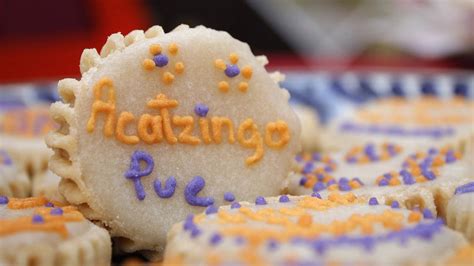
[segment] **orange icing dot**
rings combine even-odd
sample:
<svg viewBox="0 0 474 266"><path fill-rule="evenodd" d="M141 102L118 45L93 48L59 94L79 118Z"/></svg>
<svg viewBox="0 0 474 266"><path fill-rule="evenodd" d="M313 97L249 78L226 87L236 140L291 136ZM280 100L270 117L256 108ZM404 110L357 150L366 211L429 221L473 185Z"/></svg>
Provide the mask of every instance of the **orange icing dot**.
<svg viewBox="0 0 474 266"><path fill-rule="evenodd" d="M214 63L215 67L221 70L225 70L226 69L226 65L224 61L222 59L218 59L214 61Z"/></svg>
<svg viewBox="0 0 474 266"><path fill-rule="evenodd" d="M408 221L411 222L419 222L422 218L422 216L420 212L413 211L411 212L410 213L408 217Z"/></svg>
<svg viewBox="0 0 474 266"><path fill-rule="evenodd" d="M238 62L239 58L239 56L235 53L230 53L229 57L229 61L230 60L232 64L236 64Z"/></svg>
<svg viewBox="0 0 474 266"><path fill-rule="evenodd" d="M167 71L164 74L163 72L162 80L164 83L169 85L170 84L174 81L175 77L173 74Z"/></svg>
<svg viewBox="0 0 474 266"><path fill-rule="evenodd" d="M175 65L175 69L176 73L180 74L184 72L184 63L182 62L177 62Z"/></svg>
<svg viewBox="0 0 474 266"><path fill-rule="evenodd" d="M178 51L178 47L176 43L171 43L168 48L168 51L171 53L169 54L176 55Z"/></svg>
<svg viewBox="0 0 474 266"><path fill-rule="evenodd" d="M155 69L155 64L153 60L149 59L144 59L143 64L143 68L146 70L151 71Z"/></svg>
<svg viewBox="0 0 474 266"><path fill-rule="evenodd" d="M249 87L248 83L246 82L240 82L238 86L239 91L243 92L243 93L247 92L247 91Z"/></svg>
<svg viewBox="0 0 474 266"><path fill-rule="evenodd" d="M159 44L151 44L149 48L149 52L153 55L157 55L157 54L161 53L162 49L161 45Z"/></svg>
<svg viewBox="0 0 474 266"><path fill-rule="evenodd" d="M249 79L252 77L253 71L251 66L246 66L242 68L241 72L244 78Z"/></svg>
<svg viewBox="0 0 474 266"><path fill-rule="evenodd" d="M224 81L222 81L218 83L218 87L221 92L228 92L229 90L229 86L228 82Z"/></svg>

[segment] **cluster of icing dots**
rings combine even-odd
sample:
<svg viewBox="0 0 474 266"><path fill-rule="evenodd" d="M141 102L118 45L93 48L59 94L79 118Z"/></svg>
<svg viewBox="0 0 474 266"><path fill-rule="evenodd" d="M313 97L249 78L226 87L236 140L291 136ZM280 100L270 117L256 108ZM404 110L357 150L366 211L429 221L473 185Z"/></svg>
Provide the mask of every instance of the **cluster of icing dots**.
<svg viewBox="0 0 474 266"><path fill-rule="evenodd" d="M153 57L152 59L146 58L143 62L143 67L145 70L152 71L157 68L163 68L170 64L170 59L168 55L164 52L162 46L159 44L153 44L149 46L149 52ZM168 71L164 71L162 74L162 79L163 83L167 84L171 84L175 79L175 75ZM176 43L172 43L168 45L168 50L169 55L175 56L178 54L179 48ZM174 73L179 74L183 74L185 66L183 62L179 61L174 64Z"/></svg>
<svg viewBox="0 0 474 266"><path fill-rule="evenodd" d="M455 162L461 158L461 153L447 147L441 149L431 148L426 152L418 152L409 156L403 163L403 170L389 172L377 177L376 182L377 186L397 186L402 184L407 185L412 185L416 183L420 183L435 180L441 171L438 169L446 164L450 164Z"/></svg>
<svg viewBox="0 0 474 266"><path fill-rule="evenodd" d="M240 249L250 248L254 249L262 246L272 250L277 250L281 244L290 243L306 246L321 256L330 248L337 248L345 245L357 246L369 252L379 243L393 242L402 243L410 238L419 239L427 241L431 239L434 234L438 233L443 224L442 220L436 219L428 209L421 211L411 211L406 215L399 211L399 204L395 200L389 204L391 208L377 213L353 214L342 220L335 220L330 223L317 223L311 213L354 204L364 204L363 199L359 199L351 193L344 194L330 193L327 199L321 199L320 194L302 197L298 200L293 200L285 195L279 196L277 207L268 207L265 198L259 196L255 202L256 210L252 209L248 206L237 206L230 209L217 209L198 215L189 215L183 223L183 230L192 238L206 238L210 246L217 246L227 241L234 241ZM204 229L213 223L218 224L220 228L210 234L203 234ZM379 205L377 199L371 198L368 202L369 206ZM383 227L387 232L381 233L376 233L376 227ZM272 225L268 227L254 226L256 223ZM255 263L255 253L249 262Z"/></svg>
<svg viewBox="0 0 474 266"><path fill-rule="evenodd" d="M42 197L24 198L25 199L9 198L4 196L0 196L0 206L5 205L10 209L23 209L34 208L34 213L30 216L23 216L14 218L0 219L0 236L12 234L19 232L33 231L57 233L63 238L68 238L68 231L66 225L67 222L79 222L84 220L83 215L73 206L60 207L61 204L49 202L46 198Z"/></svg>
<svg viewBox="0 0 474 266"><path fill-rule="evenodd" d="M402 150L401 146L393 144L387 143L381 144L378 148L375 144L370 143L363 146L356 146L351 149L347 153L345 157L346 162L350 163L365 164L371 162L379 161L388 160L399 154ZM376 151L379 147L380 151Z"/></svg>
<svg viewBox="0 0 474 266"><path fill-rule="evenodd" d="M224 60L220 59L215 60L214 64L216 68L223 71L225 75L229 78L235 78L240 74L247 80L251 79L253 72L252 67L248 65L241 68L237 65L239 60L239 56L234 53L230 53L229 58L230 64L226 64ZM219 91L224 92L228 92L230 88L229 82L224 80L218 83L218 87ZM248 82L244 81L240 81L238 85L238 90L244 93L248 90L249 86Z"/></svg>
<svg viewBox="0 0 474 266"><path fill-rule="evenodd" d="M337 165L336 161L331 158L331 157L327 155L323 155L319 153L305 153L298 155L294 158L298 164L299 168L299 172L306 174L313 174L328 173L332 172L337 169Z"/></svg>

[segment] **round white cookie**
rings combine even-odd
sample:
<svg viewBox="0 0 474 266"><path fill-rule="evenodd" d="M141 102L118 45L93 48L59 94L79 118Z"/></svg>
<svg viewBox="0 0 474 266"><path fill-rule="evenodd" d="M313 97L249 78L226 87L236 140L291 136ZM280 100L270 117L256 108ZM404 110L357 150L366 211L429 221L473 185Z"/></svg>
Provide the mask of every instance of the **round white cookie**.
<svg viewBox="0 0 474 266"><path fill-rule="evenodd" d="M22 169L19 169L16 163L5 149L0 148L0 196L23 197L28 197L31 192L31 186L30 181L28 177Z"/></svg>
<svg viewBox="0 0 474 266"><path fill-rule="evenodd" d="M297 115L300 120L301 128L301 141L303 150L308 151L312 151L317 150L320 146L319 139L320 141L319 132L320 127L319 124L319 119L316 112L313 108L307 106L301 105L292 105L293 109Z"/></svg>
<svg viewBox="0 0 474 266"><path fill-rule="evenodd" d="M440 99L433 97L423 97L410 99L396 98L391 98L378 100L364 105L352 113L344 115L330 123L321 134L321 143L323 151L330 151L339 150L368 141L378 143L389 142L412 148L425 148L434 146L438 147L449 145L462 149L468 139L474 132L472 125L474 121L474 101L464 98Z"/></svg>
<svg viewBox="0 0 474 266"><path fill-rule="evenodd" d="M212 30L202 26L193 28L183 25L166 34L157 25L146 31L133 31L124 37L119 33L111 35L99 54L93 49L86 49L81 56L81 80L66 79L59 82L59 92L64 102L54 103L51 107L52 116L61 127L47 137L47 143L55 152L50 163L51 170L61 177L60 190L68 201L78 206L87 217L104 224L117 239L117 245L124 251L146 250L158 253L163 250L167 231L176 222L185 218L186 214L199 212L211 204L221 205L226 201L250 199L258 195L278 195L291 166L291 161L299 147L300 128L298 119L288 104L289 96L266 71L261 60L253 55L248 45L233 38L226 32Z"/></svg>
<svg viewBox="0 0 474 266"><path fill-rule="evenodd" d="M82 214L77 211L75 207L69 206L58 207L49 202L44 197L19 199L15 198L9 198L2 196L0 200L0 264L5 265L101 265L110 265L111 255L111 241L108 232L85 219Z"/></svg>
<svg viewBox="0 0 474 266"><path fill-rule="evenodd" d="M446 220L448 226L463 233L471 242L474 242L474 182L472 181L456 188L454 195L449 202L447 208L447 215Z"/></svg>
<svg viewBox="0 0 474 266"><path fill-rule="evenodd" d="M306 265L337 263L343 264L380 265L401 265L438 263L447 259L459 248L468 243L462 235L444 226L442 220L425 217L421 212L380 205L362 198L357 198L351 194L331 193L327 199L309 196L292 197L284 196L272 198L257 197L255 204L245 203L235 203L230 206L218 208L207 208L206 213L195 216L191 215L183 222L175 225L169 234L164 264L179 265Z"/></svg>
<svg viewBox="0 0 474 266"><path fill-rule="evenodd" d="M35 106L13 108L0 111L0 145L8 151L18 164L30 177L47 169L49 159L52 154L51 150L46 145L44 139L46 134L57 127L53 120L49 117L49 105L33 105Z"/></svg>

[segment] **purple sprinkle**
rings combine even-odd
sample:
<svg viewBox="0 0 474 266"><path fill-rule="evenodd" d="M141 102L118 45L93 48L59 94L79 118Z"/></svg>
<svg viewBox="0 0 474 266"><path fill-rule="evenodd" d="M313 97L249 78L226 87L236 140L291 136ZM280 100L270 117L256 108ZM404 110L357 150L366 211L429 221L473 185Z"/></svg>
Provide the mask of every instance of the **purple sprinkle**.
<svg viewBox="0 0 474 266"><path fill-rule="evenodd" d="M456 161L457 160L452 151L448 151L446 154L445 159L446 163L452 163Z"/></svg>
<svg viewBox="0 0 474 266"><path fill-rule="evenodd" d="M456 188L454 193L455 195L458 194L470 193L474 192L474 182L470 182L470 183L465 184Z"/></svg>
<svg viewBox="0 0 474 266"><path fill-rule="evenodd" d="M435 175L432 171L424 170L422 171L422 175L428 179L429 180L433 180L437 177Z"/></svg>
<svg viewBox="0 0 474 266"><path fill-rule="evenodd" d="M282 195L281 197L280 195L279 202L282 203L286 203L290 201L289 197L286 195Z"/></svg>
<svg viewBox="0 0 474 266"><path fill-rule="evenodd" d="M309 162L307 162L304 166L303 170L302 171L303 174L307 174L312 172L314 167L313 163Z"/></svg>
<svg viewBox="0 0 474 266"><path fill-rule="evenodd" d="M321 181L326 177L322 174L317 174L316 177L317 177L319 181Z"/></svg>
<svg viewBox="0 0 474 266"><path fill-rule="evenodd" d="M235 197L233 193L229 192L225 192L224 195L224 200L230 202L234 201L235 199Z"/></svg>
<svg viewBox="0 0 474 266"><path fill-rule="evenodd" d="M332 179L328 181L326 185L328 187L337 183L336 182L334 179Z"/></svg>
<svg viewBox="0 0 474 266"><path fill-rule="evenodd" d="M349 182L349 179L345 177L341 177L343 178L340 178L338 182L339 182L339 184L345 183L346 184L350 183Z"/></svg>
<svg viewBox="0 0 474 266"><path fill-rule="evenodd" d="M258 196L255 201L255 204L258 205L266 205L267 203L264 197L260 196Z"/></svg>
<svg viewBox="0 0 474 266"><path fill-rule="evenodd" d="M152 173L154 166L154 162L152 156L146 152L137 150L133 153L131 157L131 161L129 170L125 173L125 177L132 180L134 184L136 195L139 200L143 200L145 198L146 194L140 179L141 177L146 176ZM140 161L144 161L146 164L145 169L141 170L140 167Z"/></svg>
<svg viewBox="0 0 474 266"><path fill-rule="evenodd" d="M439 153L437 152L439 151L435 148L430 148L428 151L429 154L432 155Z"/></svg>
<svg viewBox="0 0 474 266"><path fill-rule="evenodd" d="M372 206L377 205L379 204L377 199L375 197L371 197L369 200L368 204L369 202L369 206L370 205Z"/></svg>
<svg viewBox="0 0 474 266"><path fill-rule="evenodd" d="M306 177L302 177L299 182L299 183L300 186L304 186L306 184L307 180L307 178Z"/></svg>
<svg viewBox="0 0 474 266"><path fill-rule="evenodd" d="M329 173L333 171L333 168L330 166L325 166L324 169L324 171Z"/></svg>
<svg viewBox="0 0 474 266"><path fill-rule="evenodd" d="M424 218L429 219L433 219L434 217L431 211L427 208L426 208L424 209L423 209L422 213Z"/></svg>
<svg viewBox="0 0 474 266"><path fill-rule="evenodd" d="M389 183L390 182L386 179L384 178L380 180L379 185L380 186L387 186Z"/></svg>
<svg viewBox="0 0 474 266"><path fill-rule="evenodd" d="M45 207L54 207L54 204L50 202L47 202L45 205Z"/></svg>
<svg viewBox="0 0 474 266"><path fill-rule="evenodd" d="M172 176L170 176L165 182L164 188L161 187L161 182L157 179L153 182L155 193L161 198L168 198L172 197L175 191L177 184L177 183L176 179Z"/></svg>
<svg viewBox="0 0 474 266"><path fill-rule="evenodd" d="M399 202L397 201L392 201L391 204L391 208L400 208Z"/></svg>
<svg viewBox="0 0 474 266"><path fill-rule="evenodd" d="M412 184L416 183L416 182L411 174L406 170L404 169L399 172L399 173L402 177L404 184L408 185L412 185Z"/></svg>
<svg viewBox="0 0 474 266"><path fill-rule="evenodd" d="M32 223L44 223L44 218L40 215L36 214L34 215L33 215L32 219Z"/></svg>
<svg viewBox="0 0 474 266"><path fill-rule="evenodd" d="M167 65L168 63L168 57L166 55L162 54L158 54L153 57L153 60L156 66L159 67L163 67Z"/></svg>
<svg viewBox="0 0 474 266"><path fill-rule="evenodd" d="M343 183L341 184L340 182L339 186L339 190L342 191L348 191L352 190L351 186L347 183Z"/></svg>
<svg viewBox="0 0 474 266"><path fill-rule="evenodd" d="M310 195L313 197L315 197L321 199L322 198L320 194L318 192L314 192Z"/></svg>
<svg viewBox="0 0 474 266"><path fill-rule="evenodd" d="M231 209L239 208L242 206L237 202L235 202L231 204Z"/></svg>
<svg viewBox="0 0 474 266"><path fill-rule="evenodd" d="M240 74L240 70L237 65L235 65L227 64L226 67L225 71L224 71L227 76L231 78L236 76Z"/></svg>
<svg viewBox="0 0 474 266"><path fill-rule="evenodd" d="M58 207L59 208L53 208L50 212L51 215L55 215L58 216L63 215L63 211L62 209Z"/></svg>
<svg viewBox="0 0 474 266"><path fill-rule="evenodd" d="M3 204L8 204L9 200L10 199L6 196L0 196L0 204L5 205Z"/></svg>
<svg viewBox="0 0 474 266"><path fill-rule="evenodd" d="M318 181L313 187L313 191L316 192L318 192L324 190L326 188L323 182Z"/></svg>
<svg viewBox="0 0 474 266"><path fill-rule="evenodd" d="M12 165L13 163L13 162L11 158L5 150L0 150L0 154L3 158L3 161L4 165Z"/></svg>
<svg viewBox="0 0 474 266"><path fill-rule="evenodd" d="M191 205L194 206L199 206L206 207L211 205L214 203L214 199L211 197L198 197L197 194L204 188L205 184L205 180L200 176L196 176L186 185L184 193L186 201Z"/></svg>
<svg viewBox="0 0 474 266"><path fill-rule="evenodd" d="M312 159L316 161L321 161L321 159L322 157L320 153L313 153L312 155Z"/></svg>
<svg viewBox="0 0 474 266"><path fill-rule="evenodd" d="M201 230L196 227L193 227L191 230L191 237L194 238L200 235L201 234Z"/></svg>
<svg viewBox="0 0 474 266"><path fill-rule="evenodd" d="M387 173L383 174L384 178L388 180L390 180L392 178L392 174L390 173Z"/></svg>
<svg viewBox="0 0 474 266"><path fill-rule="evenodd" d="M218 208L213 205L211 205L207 207L205 213L207 215L214 214L218 212Z"/></svg>
<svg viewBox="0 0 474 266"><path fill-rule="evenodd" d="M278 242L272 239L270 239L269 241L268 239L268 244L267 244L269 249L272 250L276 249L278 246Z"/></svg>
<svg viewBox="0 0 474 266"><path fill-rule="evenodd" d="M206 117L208 113L209 109L208 106L204 105L205 104L198 103L197 105L196 103L194 110L195 114L199 116L200 117Z"/></svg>
<svg viewBox="0 0 474 266"><path fill-rule="evenodd" d="M221 243L222 237L220 234L216 233L215 234L214 233L210 239L210 244L213 245L217 245L220 241Z"/></svg>
<svg viewBox="0 0 474 266"><path fill-rule="evenodd" d="M187 216L183 224L183 229L186 231L191 229L196 226L195 225L193 219L194 219L194 215L191 214Z"/></svg>

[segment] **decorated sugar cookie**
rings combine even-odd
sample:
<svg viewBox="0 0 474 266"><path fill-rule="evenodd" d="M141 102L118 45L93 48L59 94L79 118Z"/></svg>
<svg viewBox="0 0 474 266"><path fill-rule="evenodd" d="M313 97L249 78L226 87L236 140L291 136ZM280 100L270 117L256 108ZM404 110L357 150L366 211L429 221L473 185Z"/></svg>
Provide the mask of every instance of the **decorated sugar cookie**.
<svg viewBox="0 0 474 266"><path fill-rule="evenodd" d="M60 190L68 201L76 205L89 218L104 224L117 239L118 246L126 251L145 250L159 253L164 247L166 233L174 223L185 218L187 214L200 212L210 205L219 205L236 200L249 199L259 195L278 195L291 166L291 160L299 147L299 120L288 105L289 95L266 71L261 60L253 55L247 44L234 39L229 34L202 27L190 28L183 25L166 34L157 25L146 31L134 31L124 37L119 33L111 35L99 54L93 49L86 49L81 58L82 80L66 79L59 82L59 92L64 102L54 103L51 108L52 116L61 127L47 137L47 143L55 151L50 164L51 170L61 177Z"/></svg>
<svg viewBox="0 0 474 266"><path fill-rule="evenodd" d="M375 204L370 200L359 198L350 193L342 195L336 192L330 194L326 199L317 194L311 196L289 197L285 195L271 198L257 197L255 204L243 202L220 208L209 208L202 214L189 216L182 222L175 225L169 235L164 264L178 265L321 265L336 263L355 265L406 265L420 263L426 264L444 261L467 243L462 235L446 227L441 219L434 219L425 211L411 211L393 206Z"/></svg>
<svg viewBox="0 0 474 266"><path fill-rule="evenodd" d="M326 195L332 191L339 191L343 193L352 192L357 195L367 197L374 197L384 204L389 204L393 201L398 201L402 207L410 208L429 208L436 216L445 217L447 204L457 187L472 178L472 174L469 170L468 163L460 152L448 147L439 148L430 148L422 151L414 152L396 145L387 143L380 145L366 144L335 155L304 154L297 157L297 172L290 175L289 182L289 192L298 195L309 195L315 192Z"/></svg>
<svg viewBox="0 0 474 266"><path fill-rule="evenodd" d="M446 220L448 226L463 233L471 242L474 241L474 181L472 181L456 188L454 194L455 194L449 202L447 208L447 215Z"/></svg>
<svg viewBox="0 0 474 266"><path fill-rule="evenodd" d="M56 123L49 117L49 105L36 105L27 107L18 107L6 109L0 109L0 145L10 152L12 157L17 161L19 166L25 170L30 177L47 169L49 157L51 156L51 152L47 147L44 140L46 134L57 127Z"/></svg>
<svg viewBox="0 0 474 266"><path fill-rule="evenodd" d="M456 148L462 149L466 141L474 132L474 101L464 98L440 99L433 97L422 97L413 99L395 98L382 99L365 105L352 114L344 116L330 123L322 134L321 141L324 150L330 151L344 149L352 145L368 141L380 143L385 142L394 142L403 146L425 148L435 146L440 147L446 145L452 145Z"/></svg>
<svg viewBox="0 0 474 266"><path fill-rule="evenodd" d="M30 196L31 190L31 186L30 181L28 177L22 169L18 168L17 164L7 151L1 148L0 149L0 196L26 197Z"/></svg>
<svg viewBox="0 0 474 266"><path fill-rule="evenodd" d="M32 196L42 196L52 201L64 203L66 202L63 196L59 192L59 187L58 189L59 183L61 178L49 170L38 174L33 177L32 184Z"/></svg>
<svg viewBox="0 0 474 266"><path fill-rule="evenodd" d="M110 264L111 254L111 242L108 232L85 219L81 213L71 206L57 206L42 197L18 199L0 196L0 264L5 265L104 265Z"/></svg>

